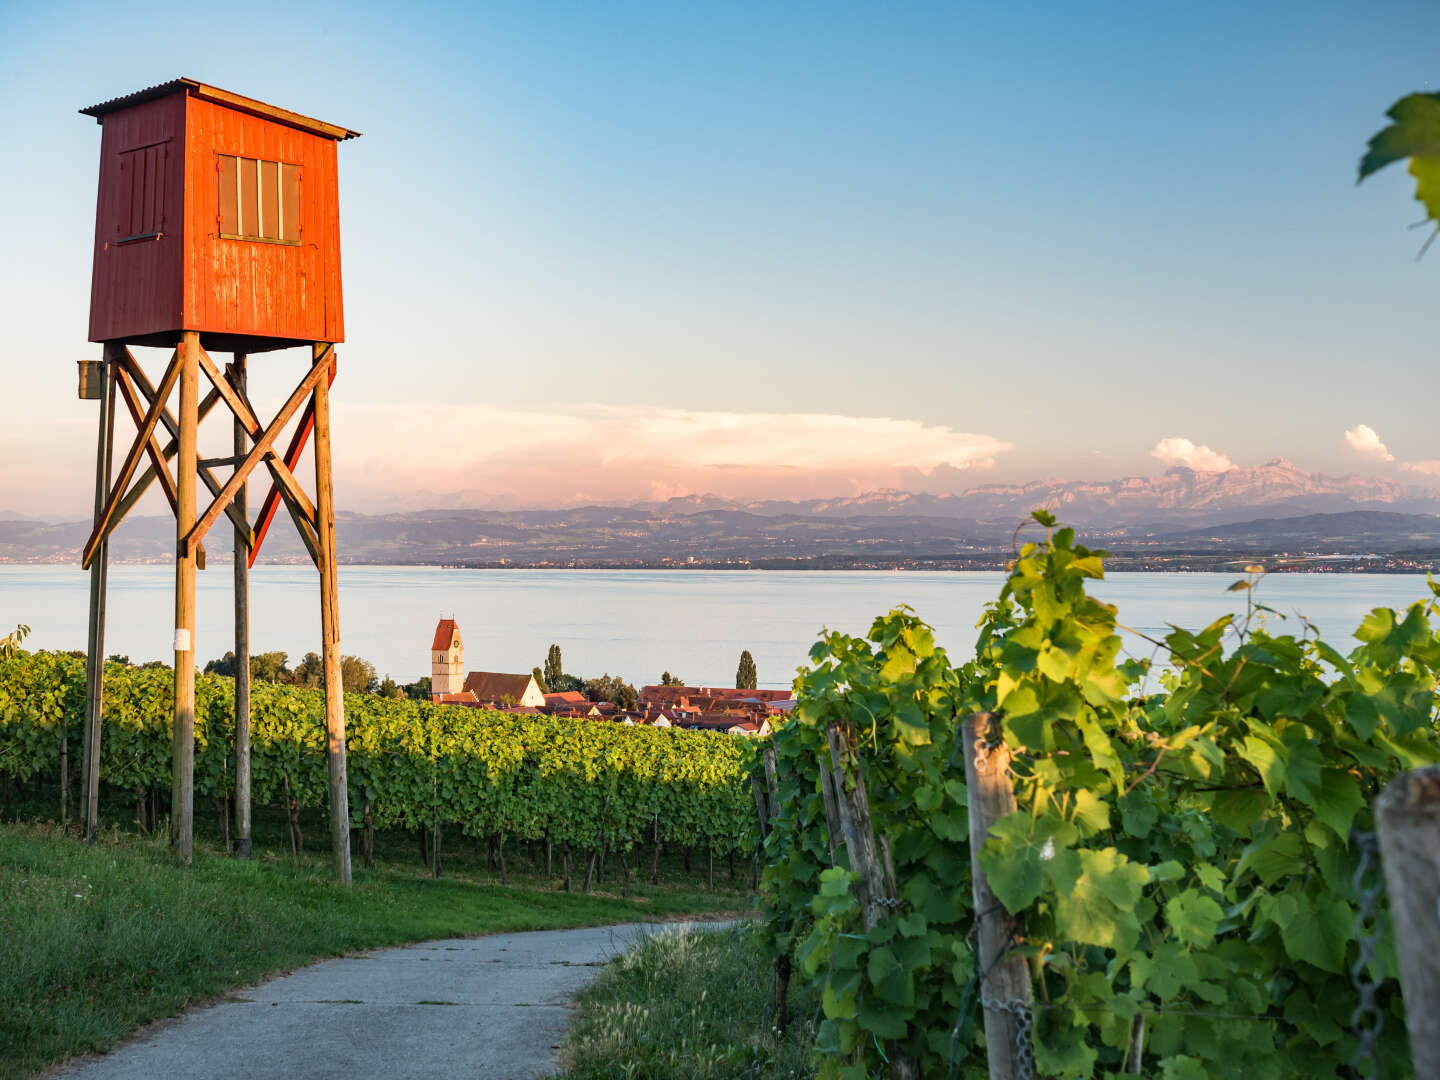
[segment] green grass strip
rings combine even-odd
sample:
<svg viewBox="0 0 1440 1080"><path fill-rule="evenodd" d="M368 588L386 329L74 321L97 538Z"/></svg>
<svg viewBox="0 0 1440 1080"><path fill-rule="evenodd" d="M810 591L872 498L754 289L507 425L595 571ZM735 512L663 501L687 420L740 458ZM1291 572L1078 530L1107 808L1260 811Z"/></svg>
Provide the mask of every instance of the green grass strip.
<svg viewBox="0 0 1440 1080"><path fill-rule="evenodd" d="M50 825L0 825L0 1078L22 1077L72 1053L102 1051L140 1026L269 975L347 952L424 940L496 932L600 925L740 908L746 903L736 891L703 892L692 883L644 888L645 897L589 895L516 885L484 884L458 877L431 880L413 866L382 865L377 871L358 871L353 889L336 888L324 858L235 860L201 849L189 870L172 863L163 840L142 841L116 836L87 846Z"/></svg>

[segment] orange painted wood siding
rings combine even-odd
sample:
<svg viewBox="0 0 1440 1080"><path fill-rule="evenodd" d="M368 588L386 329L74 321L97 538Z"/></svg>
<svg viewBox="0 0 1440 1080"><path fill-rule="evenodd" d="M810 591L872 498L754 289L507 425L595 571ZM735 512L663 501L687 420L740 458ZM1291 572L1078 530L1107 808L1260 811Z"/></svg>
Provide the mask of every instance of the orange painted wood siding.
<svg viewBox="0 0 1440 1080"><path fill-rule="evenodd" d="M94 342L135 337L161 330L182 328L182 272L184 237L185 102L182 94L142 104L107 117L102 127L89 338ZM160 237L116 243L138 233L163 232Z"/></svg>
<svg viewBox="0 0 1440 1080"><path fill-rule="evenodd" d="M186 330L313 341L343 341L338 210L337 144L331 140L191 97L186 99L187 141L186 227L190 240L185 247L183 318ZM222 154L300 166L300 243L296 245L223 238L219 228L219 159Z"/></svg>

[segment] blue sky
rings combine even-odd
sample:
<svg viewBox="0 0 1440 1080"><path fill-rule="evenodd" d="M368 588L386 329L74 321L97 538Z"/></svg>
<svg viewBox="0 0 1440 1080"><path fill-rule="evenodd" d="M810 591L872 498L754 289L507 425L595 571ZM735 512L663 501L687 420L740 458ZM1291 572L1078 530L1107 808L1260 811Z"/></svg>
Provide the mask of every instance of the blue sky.
<svg viewBox="0 0 1440 1080"><path fill-rule="evenodd" d="M1417 264L1419 208L1399 167L1355 188L1355 161L1397 96L1435 86L1440 14L1433 4L769 4L247 5L244 11L193 6L0 2L1 204L11 208L0 270L0 315L10 332L0 438L0 509L49 514L87 506L92 405L74 400L74 360L99 354L85 339L99 129L75 109L182 73L364 131L340 149L347 334L335 395L341 499L361 508L452 492L546 502L686 493L839 494L885 485L951 491L991 481L1053 476L1105 478L1164 469L1153 447L1184 438L1239 466L1283 456L1313 470L1425 479L1405 464L1440 459L1430 396L1439 254ZM256 380L281 394L298 363L279 356ZM1345 442L1359 423L1371 427L1394 460ZM433 460L436 430L452 441L442 467ZM48 461L21 448L52 444Z"/></svg>

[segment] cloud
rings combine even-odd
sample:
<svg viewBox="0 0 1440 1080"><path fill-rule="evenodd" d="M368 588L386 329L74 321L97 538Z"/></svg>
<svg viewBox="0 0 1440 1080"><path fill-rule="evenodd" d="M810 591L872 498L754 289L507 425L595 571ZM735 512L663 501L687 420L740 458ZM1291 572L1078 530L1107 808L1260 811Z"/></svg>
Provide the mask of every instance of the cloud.
<svg viewBox="0 0 1440 1080"><path fill-rule="evenodd" d="M913 420L818 413L741 412L594 404L535 406L335 403L337 482L351 498L373 503L413 493L465 493L473 503L493 496L522 505L573 503L581 491L593 500L647 499L708 493L738 498L824 497L902 485L917 475L989 469L1012 445L993 437Z"/></svg>
<svg viewBox="0 0 1440 1080"><path fill-rule="evenodd" d="M1365 424L1360 424L1344 432L1344 440L1352 450L1364 456L1371 457L1383 462L1391 462L1395 459L1374 429Z"/></svg>
<svg viewBox="0 0 1440 1080"><path fill-rule="evenodd" d="M1233 468L1234 464L1227 456L1204 445L1196 445L1190 439L1182 437L1171 437L1160 440L1150 451L1150 455L1168 465L1180 465L1197 471L1222 472Z"/></svg>
<svg viewBox="0 0 1440 1080"><path fill-rule="evenodd" d="M1440 459L1428 459L1414 462L1402 462L1400 467L1406 471L1433 477L1440 477Z"/></svg>

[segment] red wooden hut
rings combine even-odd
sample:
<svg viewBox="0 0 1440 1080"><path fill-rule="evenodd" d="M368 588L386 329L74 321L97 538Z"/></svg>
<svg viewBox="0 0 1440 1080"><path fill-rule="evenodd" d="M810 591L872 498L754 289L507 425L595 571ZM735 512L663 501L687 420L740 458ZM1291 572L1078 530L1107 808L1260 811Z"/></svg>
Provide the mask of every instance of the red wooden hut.
<svg viewBox="0 0 1440 1080"><path fill-rule="evenodd" d="M81 362L80 396L100 402L94 527L81 555L92 576L82 777L82 818L87 835L94 836L98 821L106 576L109 535L156 480L176 516L175 697L171 844L177 858L189 863L193 848L195 572L205 566L204 536L223 514L232 520L235 558L235 808L237 853L250 851L248 569L282 500L319 572L332 842L337 880L350 882L349 832L328 392L338 364L333 346L344 339L338 204L337 143L359 133L187 78L180 78L80 110L103 126L88 338L103 345L103 360ZM306 345L306 372L272 420L264 424L247 395L246 354ZM198 425L219 402L232 414L234 455L220 458L198 457ZM137 429L117 473L112 458L116 406L121 398ZM131 351L134 345L174 348L160 378L151 381ZM246 485L259 466L271 475L272 487L253 523L247 516ZM313 431L315 478L313 502L293 473ZM295 427L283 458L274 447L292 419ZM235 354L222 372L210 352ZM197 479L209 490L208 507L198 504ZM201 403L200 377L211 384Z"/></svg>
<svg viewBox="0 0 1440 1080"><path fill-rule="evenodd" d="M180 330L196 330L207 350L252 352L344 338L338 210L337 143L360 133L186 78L177 79L80 110L103 126L89 340L172 347Z"/></svg>

